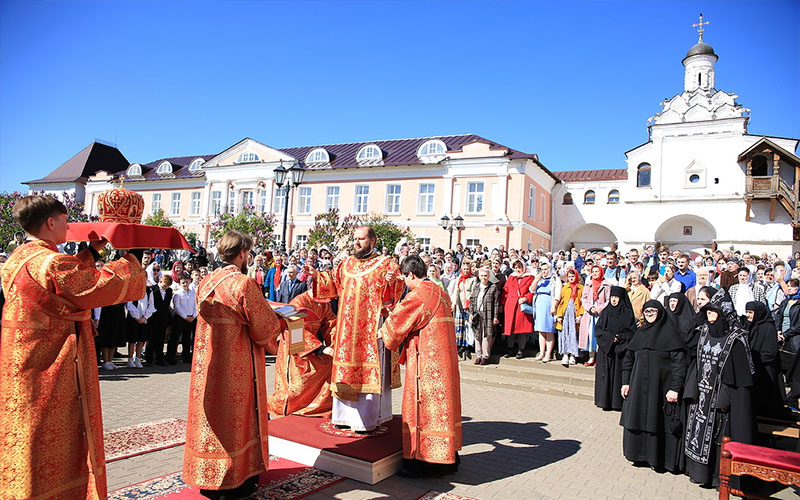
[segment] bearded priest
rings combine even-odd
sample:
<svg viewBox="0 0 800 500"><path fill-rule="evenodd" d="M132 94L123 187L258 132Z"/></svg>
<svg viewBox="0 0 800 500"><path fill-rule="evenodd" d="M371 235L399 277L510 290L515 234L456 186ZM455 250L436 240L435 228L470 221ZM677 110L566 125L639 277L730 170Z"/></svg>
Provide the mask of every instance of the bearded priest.
<svg viewBox="0 0 800 500"><path fill-rule="evenodd" d="M372 227L358 227L354 233L354 254L343 260L333 272L319 272L307 263L303 268L305 274L311 276L313 283L312 289L315 300L338 298L337 332L334 339L331 390L333 396L332 423L341 428L349 428L356 432L368 432L392 418L391 389L400 386L399 367L376 335L382 321L382 311L394 307L404 290L402 281L396 279L400 269L392 259L375 252L377 236Z"/></svg>
<svg viewBox="0 0 800 500"><path fill-rule="evenodd" d="M404 346L403 356L407 362L402 408L403 466L398 475L410 477L456 473L460 459L457 453L462 444L460 380L454 324L449 296L443 289L427 278L427 266L419 256L409 256L403 262L401 270L410 291L390 314L378 334L388 349L397 350Z"/></svg>

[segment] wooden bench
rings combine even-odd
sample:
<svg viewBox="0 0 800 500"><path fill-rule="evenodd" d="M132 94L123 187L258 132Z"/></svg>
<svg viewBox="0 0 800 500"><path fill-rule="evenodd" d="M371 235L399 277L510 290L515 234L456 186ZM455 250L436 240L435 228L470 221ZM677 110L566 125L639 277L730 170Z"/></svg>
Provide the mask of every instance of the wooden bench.
<svg viewBox="0 0 800 500"><path fill-rule="evenodd" d="M728 500L731 492L736 495L762 499L766 498L750 493L730 488L730 476L736 476L749 475L768 482L778 482L785 485L800 485L800 453L789 451L779 450L741 443L731 441L729 437L724 437L721 450L719 500Z"/></svg>

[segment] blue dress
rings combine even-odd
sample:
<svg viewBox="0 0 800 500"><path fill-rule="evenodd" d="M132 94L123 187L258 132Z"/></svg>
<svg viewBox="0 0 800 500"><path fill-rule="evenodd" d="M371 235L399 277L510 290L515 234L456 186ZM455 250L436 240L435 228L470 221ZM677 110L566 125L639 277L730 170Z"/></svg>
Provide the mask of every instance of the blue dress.
<svg viewBox="0 0 800 500"><path fill-rule="evenodd" d="M551 278L542 278L538 284L535 293L535 301L534 328L535 332L554 333L555 331L554 317L551 313L552 301Z"/></svg>

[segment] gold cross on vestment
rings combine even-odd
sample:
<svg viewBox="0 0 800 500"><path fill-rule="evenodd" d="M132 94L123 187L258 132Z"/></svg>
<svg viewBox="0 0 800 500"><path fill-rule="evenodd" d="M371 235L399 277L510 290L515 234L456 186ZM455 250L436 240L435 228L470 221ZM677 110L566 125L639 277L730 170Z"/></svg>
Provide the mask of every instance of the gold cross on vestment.
<svg viewBox="0 0 800 500"><path fill-rule="evenodd" d="M696 23L691 26L697 28L697 30L699 34L699 38L698 43L703 42L703 33L705 28L703 27L710 24L709 22L703 22L703 15L704 14L700 13L699 18L699 23Z"/></svg>

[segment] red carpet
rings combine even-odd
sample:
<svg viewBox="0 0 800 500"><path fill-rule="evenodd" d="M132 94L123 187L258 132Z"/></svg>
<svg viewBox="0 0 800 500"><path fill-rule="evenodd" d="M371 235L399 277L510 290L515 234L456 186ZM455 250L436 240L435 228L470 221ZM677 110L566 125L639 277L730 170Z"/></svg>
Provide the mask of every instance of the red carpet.
<svg viewBox="0 0 800 500"><path fill-rule="evenodd" d="M106 462L110 462L180 445L185 443L186 420L172 418L104 431L104 442Z"/></svg>
<svg viewBox="0 0 800 500"><path fill-rule="evenodd" d="M471 497L466 497L451 493L445 493L432 490L417 499L418 500L478 500Z"/></svg>
<svg viewBox="0 0 800 500"><path fill-rule="evenodd" d="M338 436L323 432L318 427L322 419L290 415L269 421L269 434L275 437L342 455L370 462L375 462L402 450L402 425L400 416L396 416L390 421L382 424L388 430L380 435L356 439L346 436Z"/></svg>
<svg viewBox="0 0 800 500"><path fill-rule="evenodd" d="M285 500L298 499L343 480L340 476L275 457L270 457L269 471L261 475L258 492L249 498L255 500ZM109 493L108 500L154 500L158 499L179 500L208 500L200 495L199 489L191 488L181 480L181 472L177 472L120 489Z"/></svg>

